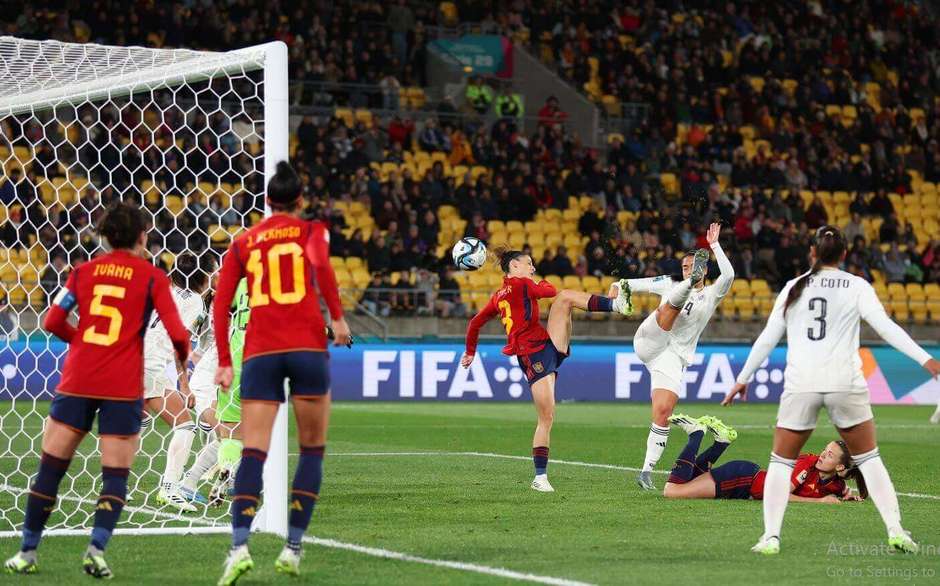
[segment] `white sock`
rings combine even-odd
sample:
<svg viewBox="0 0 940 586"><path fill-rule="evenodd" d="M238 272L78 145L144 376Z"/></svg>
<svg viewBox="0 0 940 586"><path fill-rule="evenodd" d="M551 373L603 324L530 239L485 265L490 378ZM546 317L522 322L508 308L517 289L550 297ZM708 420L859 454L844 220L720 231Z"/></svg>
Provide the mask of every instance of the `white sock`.
<svg viewBox="0 0 940 586"><path fill-rule="evenodd" d="M165 470L162 483L165 488L175 487L179 483L183 469L188 460L191 448L196 432L196 425L191 421L174 427L172 437L167 450L167 456Z"/></svg>
<svg viewBox="0 0 940 586"><path fill-rule="evenodd" d="M198 454L194 463L185 474L183 479L182 486L191 491L195 491L199 481L206 473L211 468L215 465L217 461L220 443L213 435L211 439Z"/></svg>
<svg viewBox="0 0 940 586"><path fill-rule="evenodd" d="M689 279L685 279L675 285L668 295L667 301L672 306L680 309L683 308L691 293L693 286Z"/></svg>
<svg viewBox="0 0 940 586"><path fill-rule="evenodd" d="M667 445L669 431L669 427L661 427L654 423L651 423L650 430L647 441L647 448L644 462L642 470L645 472L652 471L661 457Z"/></svg>
<svg viewBox="0 0 940 586"><path fill-rule="evenodd" d="M765 479L763 499L764 533L763 538L767 539L774 537L779 539L784 516L789 498L791 477L796 461L792 459L784 458L772 452Z"/></svg>
<svg viewBox="0 0 940 586"><path fill-rule="evenodd" d="M860 470L867 486L869 494L884 522L890 537L904 531L901 526L899 506L894 486L880 456L878 448L873 450L853 457L853 461Z"/></svg>

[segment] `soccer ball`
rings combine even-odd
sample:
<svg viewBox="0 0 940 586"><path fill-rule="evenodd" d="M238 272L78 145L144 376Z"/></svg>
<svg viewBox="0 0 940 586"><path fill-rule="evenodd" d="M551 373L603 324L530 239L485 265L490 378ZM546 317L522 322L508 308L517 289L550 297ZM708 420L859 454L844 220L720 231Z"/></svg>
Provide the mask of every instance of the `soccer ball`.
<svg viewBox="0 0 940 586"><path fill-rule="evenodd" d="M454 263L458 269L470 271L474 271L480 269L486 261L486 246L482 241L474 237L464 237L455 244L452 250L452 255Z"/></svg>

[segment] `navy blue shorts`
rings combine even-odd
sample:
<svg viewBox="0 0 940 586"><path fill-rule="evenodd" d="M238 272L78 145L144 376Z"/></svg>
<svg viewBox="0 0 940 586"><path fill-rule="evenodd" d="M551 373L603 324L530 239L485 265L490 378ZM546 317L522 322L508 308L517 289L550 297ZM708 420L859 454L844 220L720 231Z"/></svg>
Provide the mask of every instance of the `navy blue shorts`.
<svg viewBox="0 0 940 586"><path fill-rule="evenodd" d="M307 351L290 352L262 355L252 357L243 363L240 392L242 401L251 400L272 401L281 403L285 401L284 380L290 381L290 394L296 397L325 395L330 389L330 377L328 365L329 354L325 352Z"/></svg>
<svg viewBox="0 0 940 586"><path fill-rule="evenodd" d="M56 393L51 404L49 416L56 421L84 433L91 431L96 415L98 416L98 435L133 436L140 432L144 402L143 398L133 401L124 401L73 396Z"/></svg>
<svg viewBox="0 0 940 586"><path fill-rule="evenodd" d="M560 353L549 338L542 349L532 354L518 356L518 360L520 365L523 369L530 386L541 379L557 372L563 362L569 354Z"/></svg>
<svg viewBox="0 0 940 586"><path fill-rule="evenodd" d="M711 474L715 482L716 492L715 498L730 499L751 499L750 489L754 478L760 469L758 464L748 461L730 461L720 466L710 469Z"/></svg>

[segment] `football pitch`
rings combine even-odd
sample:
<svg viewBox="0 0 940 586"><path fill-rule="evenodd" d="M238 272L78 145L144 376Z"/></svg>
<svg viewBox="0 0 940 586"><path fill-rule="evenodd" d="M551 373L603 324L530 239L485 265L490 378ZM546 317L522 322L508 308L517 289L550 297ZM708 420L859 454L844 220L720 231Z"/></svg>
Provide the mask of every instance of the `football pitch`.
<svg viewBox="0 0 940 586"><path fill-rule="evenodd" d="M768 559L748 552L762 531L760 501L671 501L634 485L635 470L644 455L650 407L640 404L559 404L553 431L549 475L556 493L538 493L528 488L533 474L530 450L535 411L529 404L343 403L334 405L321 499L314 514L299 581L277 576L272 565L282 542L272 536L254 535L251 544L256 568L238 584L492 584L519 581L565 585L587 584L794 583L852 582L918 584L940 581L940 480L937 461L940 427L928 424L931 407L875 407L880 449L897 489L905 525L922 545L922 553L910 557L887 552L884 527L871 501L835 505L791 503L784 526L781 555ZM115 536L107 553L118 584L215 584L229 542L226 535ZM776 405L740 405L725 410L714 404L680 403L679 410L694 416L713 413L738 429L739 439L726 453L723 460L746 459L767 465ZM86 537L47 537L39 551L40 574L19 579L3 575L0 583L53 584L78 578ZM684 444L686 435L674 426L659 471L666 472ZM835 434L824 415L806 450L818 452ZM10 418L11 405L0 402L2 433L12 435L18 418ZM3 516L19 527L22 513L10 511L11 497L0 495ZM19 540L0 538L0 553L5 559L16 550ZM0 457L0 473L9 474L17 462L9 452ZM654 477L660 490L667 476L661 472ZM33 473L34 458L20 466ZM92 504L78 504L91 513Z"/></svg>

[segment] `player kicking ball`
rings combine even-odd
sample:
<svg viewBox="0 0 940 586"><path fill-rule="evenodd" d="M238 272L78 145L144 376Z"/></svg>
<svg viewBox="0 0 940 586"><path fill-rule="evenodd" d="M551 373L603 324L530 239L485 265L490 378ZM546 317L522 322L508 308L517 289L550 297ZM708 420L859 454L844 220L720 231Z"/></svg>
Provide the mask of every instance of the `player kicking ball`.
<svg viewBox="0 0 940 586"><path fill-rule="evenodd" d="M716 258L720 274L712 285L705 286L704 281L707 271L708 251L701 249L687 255L682 261L682 280L677 283L668 275L642 279L623 279L611 287L611 295L626 295L629 301L633 293L648 292L662 296L660 306L644 320L636 332L633 343L636 354L650 372L652 417L643 466L636 480L639 486L645 490L654 490L652 472L665 450L669 432L669 418L675 409L683 383L684 374L694 354L699 338L718 305L730 290L734 277L734 268L719 244L720 224L714 222L708 229L707 240ZM622 311L628 315L632 312L632 303Z"/></svg>
<svg viewBox="0 0 940 586"><path fill-rule="evenodd" d="M241 384L241 426L243 448L235 479L232 501L232 544L218 585L231 585L255 566L248 549L251 526L260 505L262 474L278 409L285 400L285 382L289 382L291 400L296 423L300 454L289 497L288 539L274 565L277 572L298 576L303 538L320 493L330 403L330 380L325 323L320 310L319 295L323 296L332 318L336 345L350 344L349 328L344 319L335 275L329 261L329 232L323 223L299 219L304 202L301 181L289 164L281 161L267 186L266 201L273 214L234 240L223 260L213 312L218 361L215 382L227 390L233 383L234 375L229 338L230 309L240 280L246 277L251 317L246 327ZM271 500L282 495L265 495Z"/></svg>
<svg viewBox="0 0 940 586"><path fill-rule="evenodd" d="M676 460L663 492L664 496L671 499L762 499L766 473L754 462L742 460L728 462L716 467L716 463L737 436L737 432L713 416L695 418L681 414L670 416L670 422L682 428L688 435L688 442ZM861 473L853 464L844 442L834 441L829 443L820 455L801 454L791 476L789 501L835 504L845 501L861 500L867 497L867 491ZM713 434L714 442L710 447L700 452L700 446L706 432ZM853 495L845 479L854 479L859 488L859 495Z"/></svg>
<svg viewBox="0 0 940 586"><path fill-rule="evenodd" d="M554 492L547 475L551 430L555 413L554 392L557 372L563 362L569 355L572 323L571 315L574 308L595 312L614 312L627 305L626 295L614 299L573 290L564 290L556 295L556 288L546 280L536 283L532 278L536 271L530 256L518 250L497 250L496 257L504 275L503 285L469 323L466 336L466 348L461 360L461 366L469 368L475 357L480 329L492 318L500 316L507 336L507 344L503 349L503 354L517 357L529 384L537 413L537 425L533 436L532 451L535 473L531 488L541 492ZM540 324L538 299L555 297L550 310L546 329Z"/></svg>
<svg viewBox="0 0 940 586"><path fill-rule="evenodd" d="M21 550L3 564L7 573L30 574L37 572L37 550L48 518L55 509L59 487L76 450L97 419L102 471L102 488L96 504L91 539L82 561L84 573L96 578L110 579L114 576L103 556L126 501L128 475L138 448L143 406L143 335L154 307L166 330L179 364L185 364L190 348L190 334L183 325L172 296L168 276L145 260L147 224L139 207L121 202L111 206L100 224L99 231L113 251L73 268L65 285L55 297L45 317L43 328L70 345L43 433L42 455L27 498ZM70 311L77 307L79 317L77 328L67 322Z"/></svg>

